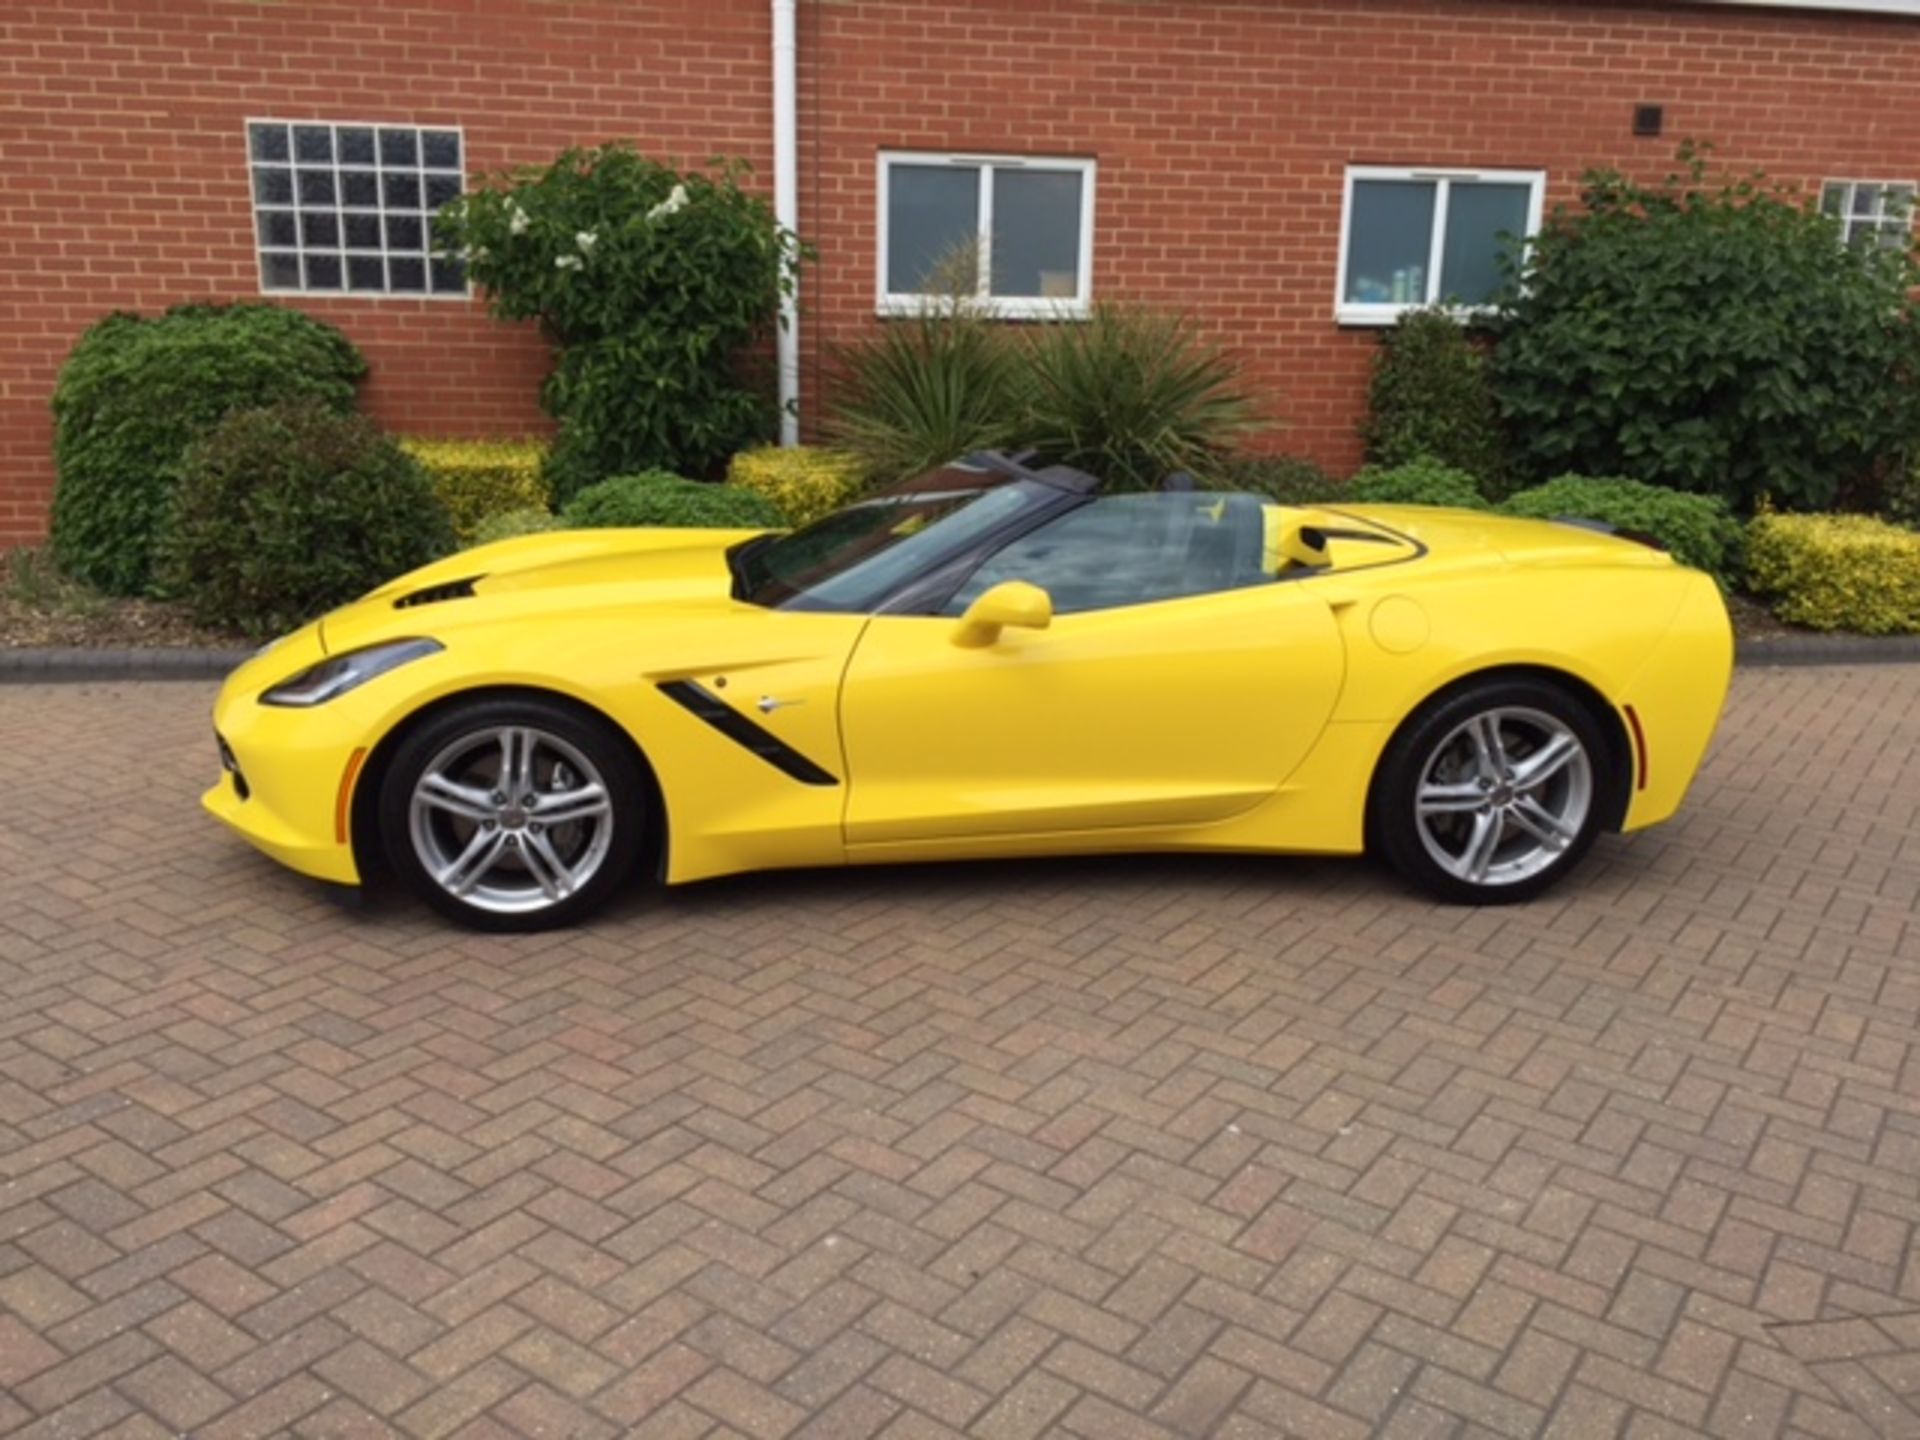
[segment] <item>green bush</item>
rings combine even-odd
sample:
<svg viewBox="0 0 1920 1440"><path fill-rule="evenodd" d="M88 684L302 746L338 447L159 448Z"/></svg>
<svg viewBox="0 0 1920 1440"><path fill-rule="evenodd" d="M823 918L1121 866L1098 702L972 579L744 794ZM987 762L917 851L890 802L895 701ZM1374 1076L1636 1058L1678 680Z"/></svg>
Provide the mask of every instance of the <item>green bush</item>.
<svg viewBox="0 0 1920 1440"><path fill-rule="evenodd" d="M957 303L946 313L928 313L886 323L878 334L838 352L839 377L826 427L829 439L856 457L872 475L885 484L914 475L973 452L1010 446L1019 438L1020 366L1010 335L975 307Z"/></svg>
<svg viewBox="0 0 1920 1440"><path fill-rule="evenodd" d="M1683 149L1687 173L1647 188L1608 171L1587 176L1584 211L1558 211L1530 250L1522 281L1503 302L1493 369L1496 393L1528 473L1628 474L1671 488L1718 495L1743 512L1767 497L1792 508L1824 508L1842 493L1857 493L1889 457L1906 455L1920 426L1920 308L1913 297L1920 273L1906 247L1847 250L1832 223L1792 195L1753 181L1709 183L1701 158Z"/></svg>
<svg viewBox="0 0 1920 1440"><path fill-rule="evenodd" d="M1505 438L1482 352L1468 337L1462 323L1444 310L1411 311L1383 335L1369 388L1369 412L1361 427L1368 463L1389 469L1427 456L1478 477L1497 493L1508 467Z"/></svg>
<svg viewBox="0 0 1920 1440"><path fill-rule="evenodd" d="M471 547L531 534L549 532L560 528L562 522L549 511L535 506L498 512L483 519L475 526L467 542Z"/></svg>
<svg viewBox="0 0 1920 1440"><path fill-rule="evenodd" d="M859 458L846 452L810 447L760 447L735 454L728 468L728 484L763 495L779 510L789 525L800 526L842 507L859 493L866 481L866 471Z"/></svg>
<svg viewBox="0 0 1920 1440"><path fill-rule="evenodd" d="M351 411L366 362L338 330L299 312L263 304L180 306L152 319L119 312L96 323L81 337L62 368L52 401L57 479L51 514L53 551L65 571L109 593L134 596L151 590L155 556L187 449L230 412L305 397L340 412Z"/></svg>
<svg viewBox="0 0 1920 1440"><path fill-rule="evenodd" d="M1920 456L1912 463L1893 472L1882 488L1880 507L1888 520L1911 529L1920 529Z"/></svg>
<svg viewBox="0 0 1920 1440"><path fill-rule="evenodd" d="M607 479L580 492L561 510L560 521L564 528L660 527L681 528L772 529L784 524L776 507L761 495L737 487L693 481L661 470Z"/></svg>
<svg viewBox="0 0 1920 1440"><path fill-rule="evenodd" d="M748 382L742 360L772 331L781 294L793 285L799 244L777 224L766 200L740 187L742 164L725 164L710 174L679 172L619 144L566 152L544 170L499 177L447 205L435 219L436 241L449 252L461 253L497 317L512 320L537 319L561 350L541 400L560 425L546 471L554 501L563 503L590 481L655 468L707 474L734 451L770 433L775 408L765 386Z"/></svg>
<svg viewBox="0 0 1920 1440"><path fill-rule="evenodd" d="M429 473L436 495L446 510L458 541L471 544L484 520L502 512L544 510L549 498L541 472L546 447L539 441L403 439L399 445Z"/></svg>
<svg viewBox="0 0 1920 1440"><path fill-rule="evenodd" d="M1153 489L1171 472L1184 471L1209 480L1237 444L1257 428L1255 407L1233 357L1200 336L1185 317L1103 302L1086 319L1048 322L1029 331L1024 349L1024 409L1019 439L1049 460L1089 471L1115 490Z"/></svg>
<svg viewBox="0 0 1920 1440"><path fill-rule="evenodd" d="M1920 634L1920 535L1863 515L1761 515L1752 520L1747 533L1748 582L1755 593L1772 599L1774 612L1783 620L1821 630L1847 630L1870 634Z"/></svg>
<svg viewBox="0 0 1920 1440"><path fill-rule="evenodd" d="M1727 589L1740 573L1743 530L1724 502L1716 497L1683 493L1627 479L1564 476L1513 496L1501 508L1509 514L1544 519L1568 517L1599 521L1655 537L1679 562L1710 573Z"/></svg>
<svg viewBox="0 0 1920 1440"><path fill-rule="evenodd" d="M1278 454L1244 454L1231 457L1218 466L1213 477L1213 487L1221 490L1255 493L1283 504L1306 506L1332 501L1343 497L1345 489L1327 470L1307 458Z"/></svg>
<svg viewBox="0 0 1920 1440"><path fill-rule="evenodd" d="M1359 472L1346 486L1343 498L1356 503L1428 505L1459 508L1486 509L1488 505L1474 476L1432 459L1423 457L1393 468L1370 467Z"/></svg>
<svg viewBox="0 0 1920 1440"><path fill-rule="evenodd" d="M452 544L449 524L424 471L366 419L308 401L230 413L184 457L160 567L167 588L183 596L200 622L259 636L289 629L441 554Z"/></svg>

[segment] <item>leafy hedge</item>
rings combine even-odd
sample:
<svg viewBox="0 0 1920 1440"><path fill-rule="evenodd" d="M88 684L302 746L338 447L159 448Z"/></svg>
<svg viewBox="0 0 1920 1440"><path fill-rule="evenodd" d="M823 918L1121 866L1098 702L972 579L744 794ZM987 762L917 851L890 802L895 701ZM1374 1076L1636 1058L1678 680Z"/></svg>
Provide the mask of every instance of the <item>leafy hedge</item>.
<svg viewBox="0 0 1920 1440"><path fill-rule="evenodd" d="M799 526L839 508L858 495L867 477L860 459L846 452L812 447L760 447L739 452L730 463L727 479L730 485L757 493L771 502L791 525Z"/></svg>
<svg viewBox="0 0 1920 1440"><path fill-rule="evenodd" d="M285 631L445 552L452 540L447 520L424 471L368 421L310 401L232 412L183 459L161 560L162 577L168 588L184 597L197 620L259 637Z"/></svg>
<svg viewBox="0 0 1920 1440"><path fill-rule="evenodd" d="M1508 468L1507 447L1496 401L1488 380L1486 359L1457 318L1444 310L1425 309L1411 312L1383 334L1370 385L1368 413L1360 428L1369 464L1390 468L1428 457L1478 477L1498 494Z"/></svg>
<svg viewBox="0 0 1920 1440"><path fill-rule="evenodd" d="M1712 574L1727 589L1740 573L1743 530L1724 502L1715 497L1689 494L1622 478L1595 478L1569 475L1514 495L1501 508L1509 514L1540 519L1571 517L1599 521L1654 536L1679 561Z"/></svg>
<svg viewBox="0 0 1920 1440"><path fill-rule="evenodd" d="M64 571L109 593L136 596L153 588L155 557L187 450L230 412L303 398L337 412L351 411L367 363L339 331L298 311L262 304L179 306L151 319L120 312L99 321L80 338L61 371L52 401L57 479L51 514L53 552Z"/></svg>
<svg viewBox="0 0 1920 1440"><path fill-rule="evenodd" d="M768 529L782 526L782 517L770 501L750 490L689 480L661 470L607 479L580 492L561 510L560 521L564 528L658 527Z"/></svg>
<svg viewBox="0 0 1920 1440"><path fill-rule="evenodd" d="M536 441L413 439L400 440L401 448L427 471L459 541L470 544L481 522L500 512L545 508L550 498L541 471L546 446Z"/></svg>
<svg viewBox="0 0 1920 1440"><path fill-rule="evenodd" d="M1756 594L1772 599L1774 611L1782 620L1820 630L1847 630L1870 634L1920 633L1920 534L1866 516L1761 514L1752 521L1747 531L1747 570L1749 585Z"/></svg>
<svg viewBox="0 0 1920 1440"><path fill-rule="evenodd" d="M1688 148L1681 155L1684 172L1647 187L1608 171L1588 175L1582 212L1558 211L1531 247L1521 284L1510 290L1500 321L1492 371L1505 419L1531 473L1630 474L1663 487L1719 495L1744 514L1768 498L1789 508L1826 508L1840 496L1867 493L1886 457L1906 454L1920 428L1920 271L1906 247L1848 250L1830 219L1808 210L1801 195L1769 187L1758 177L1733 182L1709 177L1702 157Z"/></svg>
<svg viewBox="0 0 1920 1440"><path fill-rule="evenodd" d="M1476 509L1488 509L1488 504L1474 475L1423 456L1408 463L1390 468L1370 468L1362 470L1347 485L1343 498L1359 503L1411 504Z"/></svg>

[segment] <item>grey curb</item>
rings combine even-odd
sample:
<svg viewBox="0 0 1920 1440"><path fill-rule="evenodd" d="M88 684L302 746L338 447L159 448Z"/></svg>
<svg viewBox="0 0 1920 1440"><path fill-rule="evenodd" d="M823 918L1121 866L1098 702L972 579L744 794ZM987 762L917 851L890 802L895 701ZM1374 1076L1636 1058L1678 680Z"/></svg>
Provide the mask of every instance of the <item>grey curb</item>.
<svg viewBox="0 0 1920 1440"><path fill-rule="evenodd" d="M1737 642L1735 663L1744 667L1764 667L1920 663L1920 636L1796 635Z"/></svg>
<svg viewBox="0 0 1920 1440"><path fill-rule="evenodd" d="M36 684L93 681L187 681L223 678L251 654L246 650L167 648L137 648L115 649L79 648L0 649L0 684Z"/></svg>
<svg viewBox="0 0 1920 1440"><path fill-rule="evenodd" d="M223 678L247 658L251 651L177 648L116 649L78 648L0 649L0 685L116 681L187 681ZM1736 663L1744 667L1764 667L1920 663L1920 636L1889 637L1792 635L1738 643Z"/></svg>

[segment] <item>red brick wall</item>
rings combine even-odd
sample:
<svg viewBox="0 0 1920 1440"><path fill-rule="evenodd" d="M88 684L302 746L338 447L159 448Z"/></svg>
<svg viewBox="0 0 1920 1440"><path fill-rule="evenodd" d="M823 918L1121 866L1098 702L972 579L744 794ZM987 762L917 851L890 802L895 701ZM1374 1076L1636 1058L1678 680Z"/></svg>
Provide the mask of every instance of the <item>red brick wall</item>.
<svg viewBox="0 0 1920 1440"><path fill-rule="evenodd" d="M822 250L805 295L809 402L824 380L821 345L873 326L874 152L888 147L1093 155L1100 161L1094 292L1185 306L1245 355L1278 427L1272 443L1350 467L1373 335L1332 323L1343 171L1348 162L1548 169L1551 200L1570 199L1580 171L1598 163L1663 174L1681 136L1717 139L1724 159L1793 180L1920 177L1920 21L1706 5L1448 0L1156 0L800 0L803 230ZM242 133L246 115L462 125L470 172L547 157L565 145L626 135L657 155L745 154L765 174L770 158L766 0L397 0L380 6L211 0L16 1L0 10L0 485L0 545L41 534L50 479L46 401L59 360L85 325L108 309L257 294ZM420 433L520 433L540 426L534 391L547 359L538 338L451 302L386 299L302 302L348 331L373 362L367 405L388 426ZM1667 136L1636 141L1628 129L1636 102L1666 105Z"/></svg>
<svg viewBox="0 0 1920 1440"><path fill-rule="evenodd" d="M0 21L0 546L41 535L52 481L48 400L60 361L87 324L117 307L151 312L188 299L259 298L243 125L247 116L463 126L469 174L547 158L566 146L626 136L651 153L699 161L718 151L744 155L764 172L771 163L769 45L766 5L755 0L647 0L643 3L570 4L560 0L448 0L444 3L259 4L252 0L6 0ZM448 300L308 298L300 305L344 329L371 361L366 408L387 427L424 434L526 434L544 428L536 394L548 357L537 335Z"/></svg>

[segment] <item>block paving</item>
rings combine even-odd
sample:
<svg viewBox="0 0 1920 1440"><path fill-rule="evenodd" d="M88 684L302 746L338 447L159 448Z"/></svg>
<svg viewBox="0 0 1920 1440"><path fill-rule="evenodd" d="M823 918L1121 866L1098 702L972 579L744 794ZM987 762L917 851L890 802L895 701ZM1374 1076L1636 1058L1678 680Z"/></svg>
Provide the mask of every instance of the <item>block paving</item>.
<svg viewBox="0 0 1920 1440"><path fill-rule="evenodd" d="M749 877L632 899L591 929L530 939L463 935L391 896L349 910L257 857L196 810L213 769L207 684L8 686L0 696L0 1428L20 1437L919 1437L1792 1437L1845 1440L1920 1434L1920 667L1741 671L1721 738L1681 820L1641 837L1603 839L1581 880L1546 902L1480 912L1429 905L1365 863L1188 857Z"/></svg>

